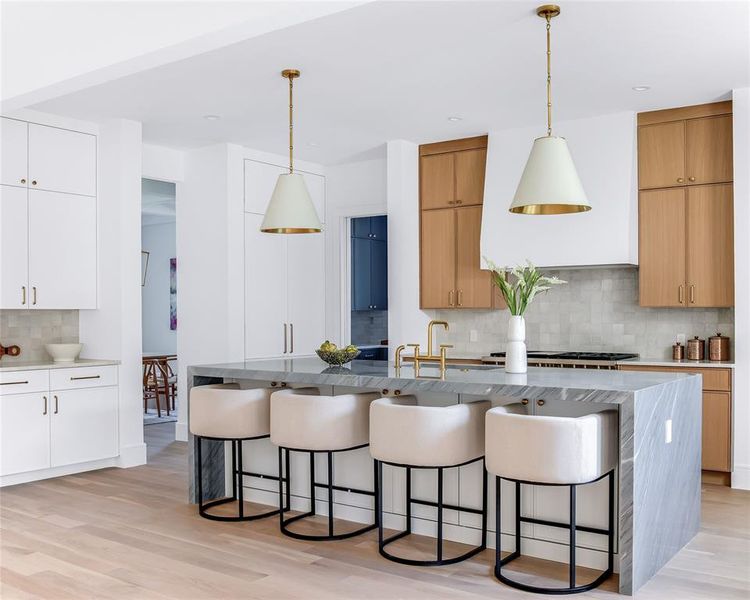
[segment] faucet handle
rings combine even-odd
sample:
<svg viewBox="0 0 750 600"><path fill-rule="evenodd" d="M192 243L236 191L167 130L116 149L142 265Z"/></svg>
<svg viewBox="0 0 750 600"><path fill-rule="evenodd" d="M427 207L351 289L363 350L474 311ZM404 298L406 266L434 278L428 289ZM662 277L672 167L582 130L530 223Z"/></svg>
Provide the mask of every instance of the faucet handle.
<svg viewBox="0 0 750 600"><path fill-rule="evenodd" d="M414 351L416 357L419 353L420 345L419 343L414 343L410 344L406 344L406 346L414 348Z"/></svg>

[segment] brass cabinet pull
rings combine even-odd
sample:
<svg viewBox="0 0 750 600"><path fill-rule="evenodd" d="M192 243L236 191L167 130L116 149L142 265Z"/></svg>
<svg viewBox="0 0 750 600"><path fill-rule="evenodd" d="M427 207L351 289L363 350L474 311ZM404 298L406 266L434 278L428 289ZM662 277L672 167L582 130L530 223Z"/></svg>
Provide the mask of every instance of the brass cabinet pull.
<svg viewBox="0 0 750 600"><path fill-rule="evenodd" d="M529 401L527 398L523 398L521 401L521 404L525 406L526 405L528 405Z"/></svg>
<svg viewBox="0 0 750 600"><path fill-rule="evenodd" d="M287 347L288 342L287 337L287 325L285 322L283 325L284 351L283 352L285 355L287 352Z"/></svg>
<svg viewBox="0 0 750 600"><path fill-rule="evenodd" d="M696 181L696 178L692 176L688 178L690 182L692 182Z"/></svg>
<svg viewBox="0 0 750 600"><path fill-rule="evenodd" d="M37 290L36 286L32 286L32 305L36 305L37 303Z"/></svg>
<svg viewBox="0 0 750 600"><path fill-rule="evenodd" d="M460 200L456 200L455 203L458 204L462 204L462 200L458 199Z"/></svg>
<svg viewBox="0 0 750 600"><path fill-rule="evenodd" d="M28 380L24 380L26 381L18 381L4 382L0 382L0 385L12 385L27 384L29 383Z"/></svg>
<svg viewBox="0 0 750 600"><path fill-rule="evenodd" d="M541 399L537 400L537 405L540 406L540 407L545 405L545 401L546 400Z"/></svg>
<svg viewBox="0 0 750 600"><path fill-rule="evenodd" d="M25 178L21 178L20 181L21 184L26 184L26 180L27 181Z"/></svg>
<svg viewBox="0 0 750 600"><path fill-rule="evenodd" d="M695 285L691 284L690 287L690 303L694 304L695 302Z"/></svg>
<svg viewBox="0 0 750 600"><path fill-rule="evenodd" d="M42 415L47 415L48 413L48 400L47 396L43 396L44 406Z"/></svg>
<svg viewBox="0 0 750 600"><path fill-rule="evenodd" d="M291 323L290 326L290 353L294 353L294 332L293 323Z"/></svg>
<svg viewBox="0 0 750 600"><path fill-rule="evenodd" d="M54 414L58 414L59 412L59 407L58 396L56 395L53 396L55 403Z"/></svg>
<svg viewBox="0 0 750 600"><path fill-rule="evenodd" d="M450 306L454 306L454 292L455 291L451 290L449 292L449 304Z"/></svg>
<svg viewBox="0 0 750 600"><path fill-rule="evenodd" d="M26 303L26 286L22 286L22 305L25 305Z"/></svg>
<svg viewBox="0 0 750 600"><path fill-rule="evenodd" d="M458 300L457 303L459 307L462 306L462 296L463 292L462 290L458 290L457 297Z"/></svg>
<svg viewBox="0 0 750 600"><path fill-rule="evenodd" d="M678 293L678 299L680 304L684 304L684 287L682 284L679 286Z"/></svg>
<svg viewBox="0 0 750 600"><path fill-rule="evenodd" d="M678 177L676 181L679 183L683 183L684 182L684 178L680 177Z"/></svg>
<svg viewBox="0 0 750 600"><path fill-rule="evenodd" d="M90 376L80 376L70 377L71 382L72 381L79 380L85 380L98 379L102 376L98 375L92 375Z"/></svg>

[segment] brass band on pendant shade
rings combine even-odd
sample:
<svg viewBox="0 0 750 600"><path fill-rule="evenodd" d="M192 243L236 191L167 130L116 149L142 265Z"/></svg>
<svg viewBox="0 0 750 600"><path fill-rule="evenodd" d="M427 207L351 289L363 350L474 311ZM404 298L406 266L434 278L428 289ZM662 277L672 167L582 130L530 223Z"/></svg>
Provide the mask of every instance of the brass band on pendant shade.
<svg viewBox="0 0 750 600"><path fill-rule="evenodd" d="M297 69L287 69L281 72L281 76L289 80L289 173L280 174L266 210L260 230L266 233L293 234L318 233L322 230L322 226L302 175L294 172L293 159L293 80L301 75Z"/></svg>
<svg viewBox="0 0 750 600"><path fill-rule="evenodd" d="M592 210L578 175L565 139L552 135L551 68L551 55L550 20L560 14L560 8L555 5L544 5L537 9L536 14L546 20L547 40L547 136L538 138L534 142L509 211L516 214L537 215L553 215L583 212Z"/></svg>

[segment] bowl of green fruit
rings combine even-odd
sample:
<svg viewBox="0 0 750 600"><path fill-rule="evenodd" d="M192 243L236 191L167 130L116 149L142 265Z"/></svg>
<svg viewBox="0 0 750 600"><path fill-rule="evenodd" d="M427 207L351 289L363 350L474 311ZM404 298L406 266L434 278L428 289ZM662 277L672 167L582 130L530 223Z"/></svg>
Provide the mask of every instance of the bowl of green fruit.
<svg viewBox="0 0 750 600"><path fill-rule="evenodd" d="M355 345L350 345L343 348L339 348L334 344L327 340L316 351L317 355L324 361L330 365L340 366L344 364L348 363L354 359L360 354L360 350Z"/></svg>

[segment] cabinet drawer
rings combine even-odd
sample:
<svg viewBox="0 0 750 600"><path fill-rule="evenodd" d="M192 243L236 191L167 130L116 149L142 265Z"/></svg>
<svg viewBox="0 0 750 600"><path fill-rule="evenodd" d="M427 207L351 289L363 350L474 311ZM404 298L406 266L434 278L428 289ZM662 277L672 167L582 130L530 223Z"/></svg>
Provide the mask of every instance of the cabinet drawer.
<svg viewBox="0 0 750 600"><path fill-rule="evenodd" d="M50 371L50 390L56 390L75 389L117 385L118 378L117 373L117 366L113 365L106 366L77 367L58 369L54 369Z"/></svg>
<svg viewBox="0 0 750 600"><path fill-rule="evenodd" d="M5 395L23 393L47 392L49 388L49 370L34 370L32 371L20 371L0 372L0 395Z"/></svg>
<svg viewBox="0 0 750 600"><path fill-rule="evenodd" d="M702 426L702 469L725 472L731 471L731 395L727 392L704 392L703 397Z"/></svg>

